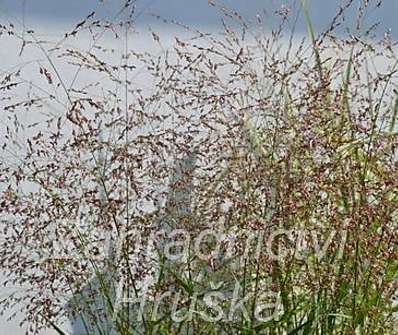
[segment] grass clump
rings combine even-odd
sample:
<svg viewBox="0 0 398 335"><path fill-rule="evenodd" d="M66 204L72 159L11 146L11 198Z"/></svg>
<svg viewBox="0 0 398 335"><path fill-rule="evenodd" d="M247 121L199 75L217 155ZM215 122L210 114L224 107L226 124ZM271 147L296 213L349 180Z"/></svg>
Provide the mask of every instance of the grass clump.
<svg viewBox="0 0 398 335"><path fill-rule="evenodd" d="M48 64L39 68L46 84L34 85L21 77L21 69L4 76L1 89L8 93L4 109L8 116L5 138L0 169L2 188L0 203L4 239L0 249L1 264L12 284L28 286L30 290L10 296L3 302L5 308L21 302L32 333L49 326L63 334L60 324L66 317L78 320L84 334L394 334L397 328L395 297L397 291L398 145L396 77L397 61L395 46L387 34L382 40L370 39L373 29L344 36L333 34L355 1L348 1L341 8L326 31L317 35L307 14L309 38L295 39L295 23L301 15L284 9L276 13L282 22L266 34L261 16L252 24L234 11L212 4L222 12L224 32L220 35L204 33L175 22L190 37L176 37L172 48L157 55L132 49L128 43L134 17L130 1L125 4L126 21L118 24L97 20L93 13L66 35L65 40L90 32L94 36L110 33L125 37L120 65L107 60L108 51L96 42L89 50L67 47L63 42L50 49L32 34L24 43L40 49ZM66 67L75 66L75 74L69 84L52 59L57 58ZM20 117L25 107L43 117L43 121L24 124ZM144 71L149 88L137 84L133 77ZM79 74L97 75L98 81L78 83ZM14 92L28 88L29 100L20 100ZM4 27L15 39L20 37L15 28ZM161 38L152 32L153 41L162 46ZM361 6L358 28L366 9ZM48 103L58 108L48 112Z"/></svg>

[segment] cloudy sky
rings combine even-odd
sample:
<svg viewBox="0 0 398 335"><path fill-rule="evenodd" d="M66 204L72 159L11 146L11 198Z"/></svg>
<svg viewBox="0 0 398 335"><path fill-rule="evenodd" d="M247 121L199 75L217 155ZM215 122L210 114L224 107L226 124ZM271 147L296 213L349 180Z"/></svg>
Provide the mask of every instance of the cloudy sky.
<svg viewBox="0 0 398 335"><path fill-rule="evenodd" d="M125 0L0 0L0 11L3 17L12 16L19 18L24 17L27 24L41 20L61 22L74 22L93 10L101 15L112 17L122 5ZM158 14L166 18L173 18L190 24L203 26L216 25L220 22L216 11L208 5L208 0L136 0L137 11L140 15L137 22L144 25L153 21L151 13ZM219 2L237 10L248 17L252 17L257 13L264 11L272 13L283 5L299 4L302 0L224 0ZM365 21L368 25L381 20L381 29L391 28L394 35L397 35L398 24L396 18L398 10L398 0L385 0L381 8L369 11ZM341 0L307 0L314 25L317 29L322 29L337 11ZM362 0L354 0L354 8L359 6ZM370 0L373 8L379 0ZM300 30L306 27L301 23Z"/></svg>

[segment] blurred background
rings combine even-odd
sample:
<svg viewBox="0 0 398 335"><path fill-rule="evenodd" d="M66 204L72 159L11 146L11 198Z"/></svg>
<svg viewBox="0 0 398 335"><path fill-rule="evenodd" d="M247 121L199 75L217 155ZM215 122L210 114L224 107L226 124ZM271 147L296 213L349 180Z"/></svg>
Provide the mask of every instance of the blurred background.
<svg viewBox="0 0 398 335"><path fill-rule="evenodd" d="M12 16L18 18L27 25L45 21L52 21L59 25L68 25L83 17L92 11L96 11L98 15L111 18L120 10L125 0L0 0L0 12L3 19ZM137 25L153 24L157 21L151 14L159 15L164 18L173 19L195 26L202 26L213 27L219 25L220 21L218 13L208 4L208 0L135 0L136 7ZM398 10L398 0L372 0L368 1L360 0L353 0L351 14L346 17L346 26L354 26L354 14L362 4L368 2L371 6L365 16L365 25L371 25L377 21L380 21L379 31L390 29L396 36L398 25L396 18ZM247 18L252 19L258 14L267 14L269 21L274 13L282 8L290 8L293 14L300 6L303 0L225 0L216 2L236 10ZM348 3L352 0L305 0L308 6L313 24L317 31L324 29L338 10L341 3ZM305 30L305 23L299 19L298 30Z"/></svg>

